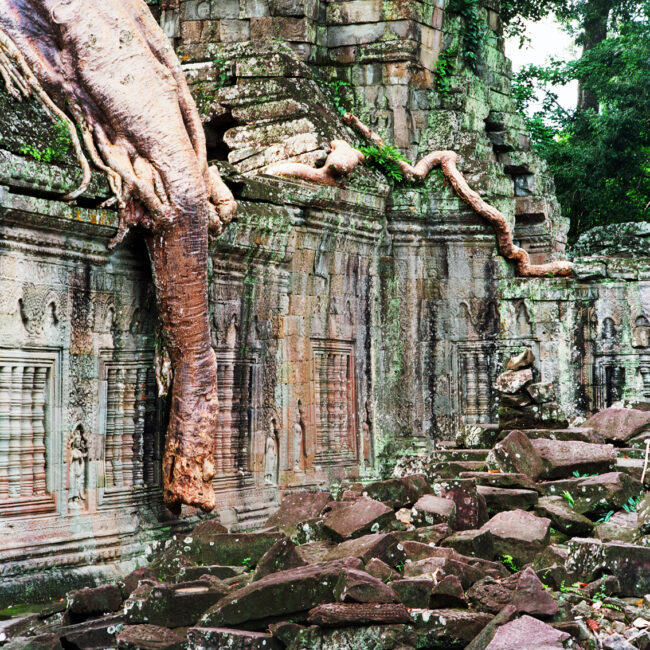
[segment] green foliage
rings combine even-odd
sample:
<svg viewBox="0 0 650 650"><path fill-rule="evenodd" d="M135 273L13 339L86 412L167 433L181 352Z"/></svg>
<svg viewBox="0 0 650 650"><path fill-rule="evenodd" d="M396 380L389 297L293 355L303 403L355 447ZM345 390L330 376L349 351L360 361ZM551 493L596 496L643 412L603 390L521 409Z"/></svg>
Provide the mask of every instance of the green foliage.
<svg viewBox="0 0 650 650"><path fill-rule="evenodd" d="M38 162L53 163L58 163L64 160L72 145L67 126L64 121L58 121L54 124L53 131L52 146L48 146L43 149L40 149L32 145L24 145L18 150L22 154L30 157Z"/></svg>
<svg viewBox="0 0 650 650"><path fill-rule="evenodd" d="M586 51L578 61L566 62L554 60L546 66L527 66L516 76L513 86L514 96L520 109L527 115L527 125L531 132L534 148L546 159L555 178L557 194L565 216L570 218L569 236L572 241L581 233L596 226L634 221L641 221L650 219L650 40L650 3L646 3L644 11L631 21L618 24L618 32ZM566 111L559 105L553 85L565 84L577 80L582 88L596 97L600 105L599 111L587 110ZM537 101L542 107L531 116L531 109Z"/></svg>
<svg viewBox="0 0 650 650"><path fill-rule="evenodd" d="M520 570L515 561L512 555L504 554L499 557L500 562L509 570L514 573L518 572Z"/></svg>
<svg viewBox="0 0 650 650"><path fill-rule="evenodd" d="M481 10L481 6L479 0L452 0L449 6L449 10L461 16L463 20L461 33L462 43L462 56L468 68L475 73L477 72L480 50L484 40L485 25Z"/></svg>
<svg viewBox="0 0 650 650"><path fill-rule="evenodd" d="M575 504L575 501L573 497L568 491L564 491L562 495L563 497L568 503L571 508L574 508Z"/></svg>
<svg viewBox="0 0 650 650"><path fill-rule="evenodd" d="M323 91L328 97L330 101L339 115L344 115L347 111L346 105L347 101L342 94L344 88L352 86L348 81L340 80L326 81L317 77L315 79Z"/></svg>
<svg viewBox="0 0 650 650"><path fill-rule="evenodd" d="M605 514L598 519L596 523L606 523L610 521L611 517L615 514L615 510L610 510Z"/></svg>
<svg viewBox="0 0 650 650"><path fill-rule="evenodd" d="M572 593L576 594L580 596L585 596L579 588L580 583L576 582L570 587L565 586L565 581L562 581L560 588L560 593Z"/></svg>
<svg viewBox="0 0 650 650"><path fill-rule="evenodd" d="M254 567L254 562L253 562L251 557L247 557L243 559L242 564L242 565L250 570Z"/></svg>
<svg viewBox="0 0 650 650"><path fill-rule="evenodd" d="M402 573L404 569L405 563L404 559L395 566L396 571L397 571L400 573Z"/></svg>
<svg viewBox="0 0 650 650"><path fill-rule="evenodd" d="M630 497L626 503L622 505L622 508L628 513L636 512L638 504L642 501L644 495L639 495L635 497Z"/></svg>
<svg viewBox="0 0 650 650"><path fill-rule="evenodd" d="M218 56L213 59L213 63L215 66L215 72L216 74L215 79L217 88L228 86L231 78L231 67L229 61L224 57Z"/></svg>
<svg viewBox="0 0 650 650"><path fill-rule="evenodd" d="M450 80L455 70L455 59L457 55L457 48L447 48L439 53L435 74L435 84L437 92L443 97L447 97L451 89L451 84Z"/></svg>
<svg viewBox="0 0 650 650"><path fill-rule="evenodd" d="M405 181L403 173L397 161L403 161L410 162L401 153L397 148L391 145L386 145L382 147L373 145L369 146L362 146L358 148L365 155L365 165L370 168L379 170L385 175L392 186L399 185Z"/></svg>

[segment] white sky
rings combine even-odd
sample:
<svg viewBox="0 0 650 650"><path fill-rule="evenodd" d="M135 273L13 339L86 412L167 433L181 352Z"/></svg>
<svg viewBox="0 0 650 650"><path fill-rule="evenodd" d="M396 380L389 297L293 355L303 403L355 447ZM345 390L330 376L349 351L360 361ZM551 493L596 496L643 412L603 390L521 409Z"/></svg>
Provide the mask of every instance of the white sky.
<svg viewBox="0 0 650 650"><path fill-rule="evenodd" d="M552 15L536 23L527 22L526 35L529 40L523 44L523 48L519 49L519 37L506 40L506 55L512 60L515 71L528 64L544 65L551 56L565 60L578 58L579 51L574 44L572 39L560 26ZM577 81L566 86L557 88L559 102L565 109L575 108L577 100Z"/></svg>

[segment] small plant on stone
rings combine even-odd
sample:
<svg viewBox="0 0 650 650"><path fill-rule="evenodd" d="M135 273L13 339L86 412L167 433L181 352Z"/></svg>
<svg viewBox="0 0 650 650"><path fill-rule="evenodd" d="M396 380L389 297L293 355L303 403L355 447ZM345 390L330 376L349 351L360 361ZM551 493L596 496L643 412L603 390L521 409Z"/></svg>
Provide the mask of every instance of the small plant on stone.
<svg viewBox="0 0 650 650"><path fill-rule="evenodd" d="M216 76L215 77L217 88L225 87L228 83L230 78L230 66L226 58L218 56L213 60L215 67Z"/></svg>
<svg viewBox="0 0 650 650"><path fill-rule="evenodd" d="M242 566L243 566L250 570L254 567L254 562L253 562L251 557L245 557L242 562Z"/></svg>
<svg viewBox="0 0 650 650"><path fill-rule="evenodd" d="M400 573L402 573L403 572L405 563L404 560L401 560L395 567L395 569Z"/></svg>
<svg viewBox="0 0 650 650"><path fill-rule="evenodd" d="M572 509L575 505L575 501L573 497L568 491L564 491L562 495L563 497L567 502Z"/></svg>
<svg viewBox="0 0 650 650"><path fill-rule="evenodd" d="M450 79L454 72L454 63L457 52L457 48L446 48L439 54L435 72L435 84L438 94L443 97L447 97L451 90L451 84Z"/></svg>
<svg viewBox="0 0 650 650"><path fill-rule="evenodd" d="M643 498L643 495L639 495L636 497L630 497L626 503L622 505L622 508L628 513L636 512L637 507Z"/></svg>
<svg viewBox="0 0 650 650"><path fill-rule="evenodd" d="M385 175L392 186L403 183L405 179L402 171L397 161L405 161L411 163L401 153L396 147L389 145L382 147L372 145L370 146L361 146L359 149L365 157L365 165L370 168L380 171Z"/></svg>
<svg viewBox="0 0 650 650"><path fill-rule="evenodd" d="M560 586L560 593L571 593L585 597L579 587L580 583L575 583L571 586L566 586L563 580Z"/></svg>
<svg viewBox="0 0 650 650"><path fill-rule="evenodd" d="M512 572L515 573L519 571L519 568L514 560L513 556L508 554L504 554L500 556L500 560L503 565Z"/></svg>
<svg viewBox="0 0 650 650"><path fill-rule="evenodd" d="M615 511L614 510L610 510L605 514L597 520L597 523L605 523L609 522L612 517L615 513Z"/></svg>

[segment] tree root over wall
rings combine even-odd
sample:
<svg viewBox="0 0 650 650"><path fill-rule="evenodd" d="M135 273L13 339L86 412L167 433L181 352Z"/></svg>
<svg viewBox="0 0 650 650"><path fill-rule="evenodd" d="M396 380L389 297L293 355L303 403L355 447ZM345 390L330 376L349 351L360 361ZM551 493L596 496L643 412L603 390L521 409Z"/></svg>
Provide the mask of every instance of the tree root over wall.
<svg viewBox="0 0 650 650"><path fill-rule="evenodd" d="M163 462L164 500L174 510L183 503L209 510L214 508L214 436L218 415L216 359L210 343L207 282L209 229L218 234L233 215L237 204L215 168L208 168L203 127L178 61L166 37L141 0L0 0L0 74L10 94L16 98L35 97L55 120L65 122L84 175L80 187L65 198L74 199L84 192L90 180L90 168L80 141L96 167L105 173L119 208L119 230L113 245L133 226L143 227L151 261L164 342L173 370L170 419Z"/></svg>
<svg viewBox="0 0 650 650"><path fill-rule="evenodd" d="M440 166L446 179L460 198L488 222L495 230L498 250L501 255L513 263L517 274L524 277L553 276L571 276L572 262L564 261L556 261L537 265L531 264L527 251L515 245L509 225L502 213L485 202L478 193L471 189L464 177L457 168L457 154L452 151L437 151L428 154L414 166L403 160L395 160L407 180L424 179L434 167ZM336 186L339 179L346 176L358 165L364 163L364 155L345 141L338 140L331 142L332 150L322 168L314 168L302 163L281 163L270 166L267 171L271 174L298 178L323 184ZM343 120L380 147L385 147L383 140L351 113L346 113Z"/></svg>

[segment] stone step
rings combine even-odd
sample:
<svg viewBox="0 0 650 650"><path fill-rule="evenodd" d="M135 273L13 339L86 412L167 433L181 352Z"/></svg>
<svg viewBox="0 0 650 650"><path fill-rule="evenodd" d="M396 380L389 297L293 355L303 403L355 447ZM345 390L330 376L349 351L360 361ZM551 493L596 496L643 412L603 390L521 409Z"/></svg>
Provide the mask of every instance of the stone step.
<svg viewBox="0 0 650 650"><path fill-rule="evenodd" d="M604 441L600 435L592 428L567 428L565 429L519 429L530 439L546 439L562 441L579 441L591 443L603 443ZM500 437L502 438L510 432L505 430Z"/></svg>
<svg viewBox="0 0 650 650"><path fill-rule="evenodd" d="M486 486L513 489L535 490L539 492L539 488L526 474L510 473L495 471L477 472L469 471L460 473L459 478L475 479L477 486Z"/></svg>
<svg viewBox="0 0 650 650"><path fill-rule="evenodd" d="M485 461L490 451L489 449L436 449L432 455L436 460L445 461Z"/></svg>
<svg viewBox="0 0 650 650"><path fill-rule="evenodd" d="M485 469L485 461L443 461L441 462L432 462L427 468L427 473L430 478L433 475L443 478L456 478L461 472L482 471Z"/></svg>

